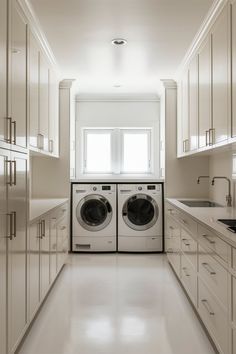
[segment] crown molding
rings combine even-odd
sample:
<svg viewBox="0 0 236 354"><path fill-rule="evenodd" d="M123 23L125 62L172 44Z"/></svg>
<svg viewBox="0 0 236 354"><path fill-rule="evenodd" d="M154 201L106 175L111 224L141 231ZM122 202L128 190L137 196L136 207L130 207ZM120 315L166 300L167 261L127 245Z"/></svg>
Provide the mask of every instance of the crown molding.
<svg viewBox="0 0 236 354"><path fill-rule="evenodd" d="M175 79L178 80L186 65L199 47L208 32L215 21L217 17L227 3L229 3L229 0L215 0L207 14L200 27L184 57L175 75Z"/></svg>
<svg viewBox="0 0 236 354"><path fill-rule="evenodd" d="M177 82L175 80L171 79L161 79L160 81L162 82L165 89L176 89L177 87Z"/></svg>
<svg viewBox="0 0 236 354"><path fill-rule="evenodd" d="M71 89L73 85L73 83L77 80L75 79L65 79L61 81L60 80L59 87L61 89Z"/></svg>
<svg viewBox="0 0 236 354"><path fill-rule="evenodd" d="M27 19L30 29L40 44L47 56L50 62L57 72L60 73L59 67L55 57L47 39L42 29L42 27L36 15L32 6L29 1L30 0L17 0L18 3L22 9Z"/></svg>

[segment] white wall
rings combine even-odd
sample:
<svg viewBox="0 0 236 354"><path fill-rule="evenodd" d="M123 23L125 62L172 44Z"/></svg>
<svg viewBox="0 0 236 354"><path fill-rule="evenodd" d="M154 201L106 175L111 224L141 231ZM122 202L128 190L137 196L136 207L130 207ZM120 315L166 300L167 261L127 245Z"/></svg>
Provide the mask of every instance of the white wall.
<svg viewBox="0 0 236 354"><path fill-rule="evenodd" d="M222 180L216 180L214 186L211 185L211 181L214 176L223 176L227 177L231 180L232 184L231 191L233 199L233 203L235 206L235 184L232 178L232 151L225 151L223 152L218 152L213 155L209 157L209 173L210 177L209 186L209 194L211 199L223 205L226 205L226 201L225 199L228 192L228 185L226 181Z"/></svg>
<svg viewBox="0 0 236 354"><path fill-rule="evenodd" d="M98 101L93 100L89 101L78 101L76 105L76 162L77 160L76 169L76 177L81 179L82 163L82 153L83 149L81 135L81 129L87 127L111 128L116 127L149 127L153 128L153 151L154 171L153 178L159 177L159 140L160 142L159 133L159 100L153 100L150 101L146 100L115 100L110 99Z"/></svg>

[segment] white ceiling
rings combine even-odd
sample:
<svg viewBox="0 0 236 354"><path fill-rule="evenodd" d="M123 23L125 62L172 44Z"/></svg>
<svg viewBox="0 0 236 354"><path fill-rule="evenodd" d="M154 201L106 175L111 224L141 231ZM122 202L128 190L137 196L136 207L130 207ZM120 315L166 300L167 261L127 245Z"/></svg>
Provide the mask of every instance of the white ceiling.
<svg viewBox="0 0 236 354"><path fill-rule="evenodd" d="M83 94L100 93L158 93L161 78L173 78L176 71L209 9L214 0L30 0L34 10L56 58L64 78L77 78L79 92ZM127 38L128 44L122 47L115 47L111 44L111 40L116 37ZM113 88L117 84L122 84L121 88Z"/></svg>

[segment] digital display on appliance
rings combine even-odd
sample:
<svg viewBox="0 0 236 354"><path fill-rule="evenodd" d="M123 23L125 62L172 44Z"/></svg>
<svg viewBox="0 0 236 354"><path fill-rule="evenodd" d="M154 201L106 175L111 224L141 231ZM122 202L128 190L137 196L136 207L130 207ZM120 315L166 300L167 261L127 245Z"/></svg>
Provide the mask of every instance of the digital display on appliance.
<svg viewBox="0 0 236 354"><path fill-rule="evenodd" d="M111 186L102 186L102 190L111 190Z"/></svg>
<svg viewBox="0 0 236 354"><path fill-rule="evenodd" d="M155 190L156 188L156 186L154 185L148 185L147 188L149 190Z"/></svg>

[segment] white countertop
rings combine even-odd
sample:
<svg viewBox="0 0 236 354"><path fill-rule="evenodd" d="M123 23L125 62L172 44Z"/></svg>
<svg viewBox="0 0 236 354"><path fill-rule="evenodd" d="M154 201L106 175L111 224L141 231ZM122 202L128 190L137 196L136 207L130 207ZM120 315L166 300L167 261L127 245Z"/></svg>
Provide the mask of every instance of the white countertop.
<svg viewBox="0 0 236 354"><path fill-rule="evenodd" d="M106 177L102 178L101 177L99 178L87 178L71 179L70 182L73 183L89 183L94 184L103 183L127 183L125 184L134 183L144 184L149 183L164 183L164 179L142 177L138 178L120 178L118 177L114 178L110 178Z"/></svg>
<svg viewBox="0 0 236 354"><path fill-rule="evenodd" d="M45 214L49 211L61 205L62 205L68 201L68 198L56 198L50 199L52 198L48 199L31 199L30 201L30 205L29 218L31 223L41 216Z"/></svg>
<svg viewBox="0 0 236 354"><path fill-rule="evenodd" d="M182 210L188 214L197 221L203 224L209 228L214 232L215 232L223 239L227 242L236 247L236 234L233 233L227 230L227 226L216 220L221 219L236 219L236 208L230 207L189 207L180 202L180 200L191 200L188 198L180 198L176 199L172 198L166 198L166 201L172 204L178 208ZM208 198L202 198L198 200L209 200ZM193 200L197 200L197 199L191 199Z"/></svg>

